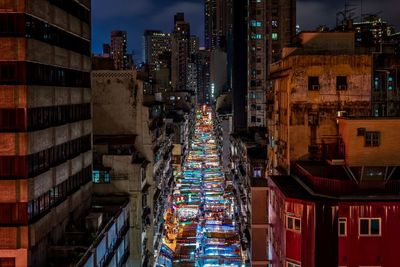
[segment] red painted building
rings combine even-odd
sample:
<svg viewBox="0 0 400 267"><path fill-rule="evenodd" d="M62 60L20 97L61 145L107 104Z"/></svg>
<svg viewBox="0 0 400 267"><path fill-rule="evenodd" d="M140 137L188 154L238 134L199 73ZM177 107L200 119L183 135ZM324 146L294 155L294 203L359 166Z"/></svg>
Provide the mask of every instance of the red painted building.
<svg viewBox="0 0 400 267"><path fill-rule="evenodd" d="M344 153L328 160L322 156L320 161L305 161L293 163L290 176L275 176L269 178L270 196L269 200L270 232L269 254L272 267L339 267L399 267L397 242L400 238L400 176L399 163L394 151L400 151L400 145L392 140L393 133L399 130L399 120L391 119L359 119L339 119L339 145L344 148ZM374 142L369 135L370 131L379 136Z"/></svg>

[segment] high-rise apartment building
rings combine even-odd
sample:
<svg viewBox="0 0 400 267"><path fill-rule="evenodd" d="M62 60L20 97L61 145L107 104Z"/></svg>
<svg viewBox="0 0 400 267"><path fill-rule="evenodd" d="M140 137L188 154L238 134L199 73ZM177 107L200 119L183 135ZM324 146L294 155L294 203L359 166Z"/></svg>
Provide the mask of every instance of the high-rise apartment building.
<svg viewBox="0 0 400 267"><path fill-rule="evenodd" d="M51 247L64 238L64 231L77 223L82 214L91 206L91 189L92 156L91 145L91 91L90 87L91 51L91 28L90 1L86 0L66 1L0 1L0 182L0 266L46 266Z"/></svg>
<svg viewBox="0 0 400 267"><path fill-rule="evenodd" d="M190 40L191 42L190 33L190 24L184 21L184 13L179 13L175 15L174 20L175 21L174 30L172 36L172 41L171 74L172 86L175 91L179 91L186 90L187 76L188 69L188 65L190 61Z"/></svg>
<svg viewBox="0 0 400 267"><path fill-rule="evenodd" d="M169 67L170 61L165 59L168 57L166 55L170 56L171 50L171 34L167 33L163 33L162 31L156 30L146 30L143 37L144 39L144 62L149 65L155 69L159 69L165 67Z"/></svg>
<svg viewBox="0 0 400 267"><path fill-rule="evenodd" d="M194 55L195 57L198 53L200 48L200 42L198 37L194 35L193 35L191 36L190 37L190 55L192 56ZM190 60L194 61L193 59Z"/></svg>
<svg viewBox="0 0 400 267"><path fill-rule="evenodd" d="M208 49L213 50L217 48L226 48L227 36L231 28L232 22L232 0L204 0L205 32L205 48Z"/></svg>
<svg viewBox="0 0 400 267"><path fill-rule="evenodd" d="M128 68L127 46L127 32L125 31L112 31L111 34L111 56L114 62L114 68L117 70L124 70Z"/></svg>
<svg viewBox="0 0 400 267"><path fill-rule="evenodd" d="M197 76L198 80L197 93L197 99L198 103L203 104L210 104L211 97L210 92L211 88L210 87L210 61L211 59L210 50L200 49L198 54L197 65Z"/></svg>
<svg viewBox="0 0 400 267"><path fill-rule="evenodd" d="M269 71L268 66L279 59L281 54L282 48L290 44L292 38L295 34L296 24L295 1L291 0L278 1L278 0L265 0L261 1L248 1L248 50L248 58L247 62L248 68L247 89L247 123L248 127L266 127L267 120L266 115L267 109L266 92L268 89Z"/></svg>
<svg viewBox="0 0 400 267"><path fill-rule="evenodd" d="M237 131L245 129L247 127L246 104L247 80L247 57L248 53L247 48L247 16L245 12L243 12L247 7L247 3L242 0L233 0L232 13L233 17L235 18L232 23L232 38L230 39L232 43L228 46L232 47L229 52L228 58L232 58L232 67L227 77L231 76L232 86L231 84L232 92L232 101L233 123L233 130Z"/></svg>

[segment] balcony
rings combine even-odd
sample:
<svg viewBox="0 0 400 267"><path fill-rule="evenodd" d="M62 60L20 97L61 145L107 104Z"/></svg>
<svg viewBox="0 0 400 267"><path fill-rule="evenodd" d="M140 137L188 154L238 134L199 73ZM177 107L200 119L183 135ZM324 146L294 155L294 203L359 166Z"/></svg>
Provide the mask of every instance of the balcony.
<svg viewBox="0 0 400 267"><path fill-rule="evenodd" d="M101 267L110 266L122 266L127 260L129 253L129 221L128 204L126 204L119 212L104 228L101 232L97 234L97 238L93 244L89 248L85 254L76 265L77 267L90 266L97 266Z"/></svg>
<svg viewBox="0 0 400 267"><path fill-rule="evenodd" d="M322 143L309 146L309 150L310 158L314 160L322 160L326 161L332 165L344 165L345 163L345 146L341 138L337 137L336 141L332 142L332 140L322 140Z"/></svg>
<svg viewBox="0 0 400 267"><path fill-rule="evenodd" d="M62 267L75 266L79 267L88 266L95 266L99 267L112 266L123 266L127 261L129 254L129 200L125 198L98 198L92 204L92 208L86 219L86 224L80 225L67 225L65 236L65 240L57 244L48 246L49 260L49 265Z"/></svg>

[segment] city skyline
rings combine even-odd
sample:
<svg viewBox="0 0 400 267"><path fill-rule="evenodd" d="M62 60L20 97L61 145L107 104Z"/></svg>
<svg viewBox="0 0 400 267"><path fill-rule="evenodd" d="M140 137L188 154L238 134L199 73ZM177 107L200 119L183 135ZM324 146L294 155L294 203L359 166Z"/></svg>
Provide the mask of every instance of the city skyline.
<svg viewBox="0 0 400 267"><path fill-rule="evenodd" d="M339 4L326 0L162 0L0 0L0 267L140 267L399 267L396 242L400 239L400 161L400 87L400 30L396 0L341 0Z"/></svg>
<svg viewBox="0 0 400 267"><path fill-rule="evenodd" d="M92 45L93 53L101 53L102 48L102 44L110 41L110 32L114 30L126 30L128 33L128 53L134 51L135 55L134 59L136 63L143 61L143 34L146 29L155 30L161 30L165 32L171 32L173 29L173 15L177 12L184 12L186 19L191 25L191 32L200 38L200 45L204 46L204 19L203 12L204 10L203 1L195 0L169 0L168 2L159 0L136 0L134 4L127 0L120 0L112 1L98 0L93 3L93 28L92 35L93 43ZM297 2L297 24L299 24L302 30L313 30L317 27L324 24L331 28L336 24L336 13L343 9L345 1L335 2L328 0L303 0ZM399 31L400 27L400 17L396 16L396 9L391 7L396 6L396 0L383 0L378 2L371 0L349 0L350 4L354 6L354 17L360 17L361 10L360 6L362 1L362 14L379 13L380 16L391 24Z"/></svg>

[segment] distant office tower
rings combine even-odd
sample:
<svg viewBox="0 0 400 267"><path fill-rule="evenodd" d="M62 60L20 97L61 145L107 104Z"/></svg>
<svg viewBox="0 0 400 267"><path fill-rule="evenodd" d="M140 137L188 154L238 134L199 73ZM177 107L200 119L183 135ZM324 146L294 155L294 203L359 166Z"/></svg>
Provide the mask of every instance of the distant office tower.
<svg viewBox="0 0 400 267"><path fill-rule="evenodd" d="M231 28L232 22L232 0L205 0L204 3L205 35L205 45L206 49L213 50L217 48L226 48L227 35ZM243 9L242 12L246 12Z"/></svg>
<svg viewBox="0 0 400 267"><path fill-rule="evenodd" d="M172 76L171 78L172 82L172 86L175 91L179 91L186 90L187 77L188 65L190 61L190 24L184 21L184 17L183 13L177 13L174 18L175 23L174 28L172 39L172 55L171 59L172 69L171 68Z"/></svg>
<svg viewBox="0 0 400 267"><path fill-rule="evenodd" d="M89 209L91 202L91 181L92 163L91 140L91 91L90 87L91 51L91 28L90 1L51 1L29 1L29 4L17 1L0 1L0 23L1 27L0 50L0 266L47 266L48 259L54 245L65 239L64 231L81 222L80 216Z"/></svg>
<svg viewBox="0 0 400 267"><path fill-rule="evenodd" d="M149 65L156 69L159 69L163 67L169 67L169 60L165 60L167 54L170 55L171 51L171 34L156 30L146 30L143 37L144 39L144 62Z"/></svg>
<svg viewBox="0 0 400 267"><path fill-rule="evenodd" d="M114 62L114 66L116 70L123 70L127 69L128 60L127 57L127 32L125 31L114 31L112 32L111 33L111 55L113 59Z"/></svg>

